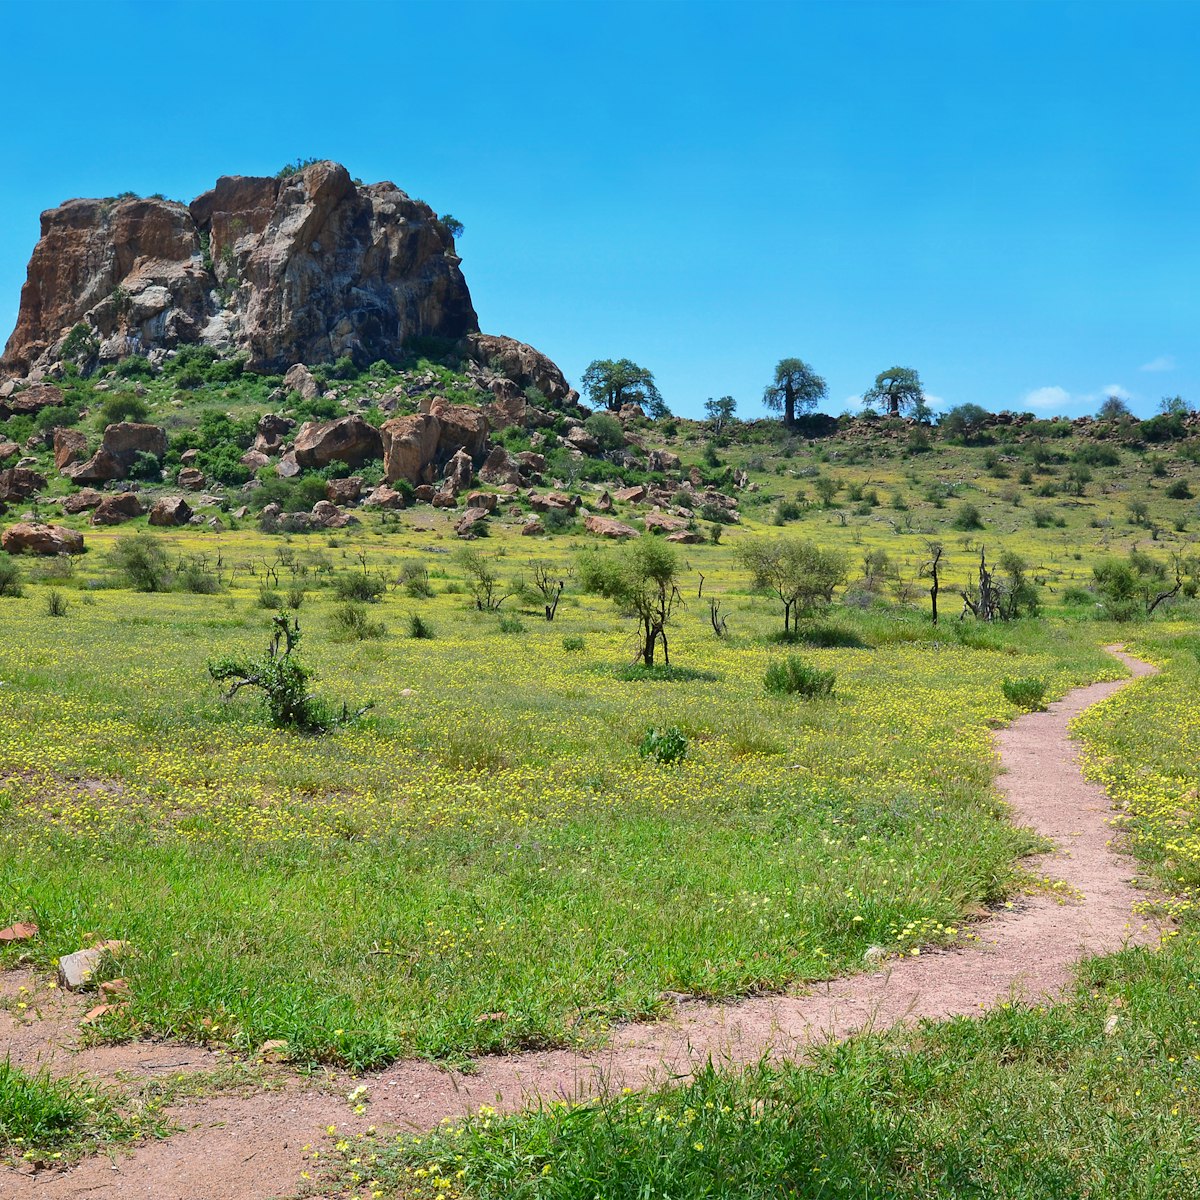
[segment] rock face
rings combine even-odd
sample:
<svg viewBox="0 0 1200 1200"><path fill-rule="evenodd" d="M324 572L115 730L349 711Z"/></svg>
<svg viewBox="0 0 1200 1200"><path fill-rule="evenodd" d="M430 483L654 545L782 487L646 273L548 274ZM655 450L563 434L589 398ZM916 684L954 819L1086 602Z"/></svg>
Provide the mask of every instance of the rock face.
<svg viewBox="0 0 1200 1200"><path fill-rule="evenodd" d="M112 525L119 524L143 514L145 510L136 493L121 493L104 496L99 505L95 509L91 518L92 525Z"/></svg>
<svg viewBox="0 0 1200 1200"><path fill-rule="evenodd" d="M44 476L32 469L23 467L13 467L0 471L0 502L22 500L31 496L37 491L46 486L47 481Z"/></svg>
<svg viewBox="0 0 1200 1200"><path fill-rule="evenodd" d="M460 452L474 464L482 463L487 445L488 424L484 411L467 405L454 405L436 398L427 411L386 421L381 428L385 475L388 484L404 480L413 485L433 482L448 463ZM457 471L462 472L461 459Z"/></svg>
<svg viewBox="0 0 1200 1200"><path fill-rule="evenodd" d="M347 353L360 363L399 356L406 340L424 335L458 341L479 328L452 237L431 208L387 182L356 186L343 166L325 160L286 177L225 177L189 205L155 198L78 199L42 213L41 236L30 261L17 322L0 364L15 376L54 362L68 333L79 324L102 360L192 342L247 355L251 370L282 370L296 363L329 361Z"/></svg>
<svg viewBox="0 0 1200 1200"><path fill-rule="evenodd" d="M82 534L63 526L33 522L20 522L7 529L0 538L0 549L12 554L27 552L40 555L78 554L84 551L84 539Z"/></svg>
<svg viewBox="0 0 1200 1200"><path fill-rule="evenodd" d="M177 526L186 525L193 515L192 510L184 498L176 496L160 498L152 506L149 517L149 524L156 526Z"/></svg>
<svg viewBox="0 0 1200 1200"><path fill-rule="evenodd" d="M495 366L502 375L522 388L535 387L551 402L562 404L575 398L561 370L547 357L532 347L509 337L474 333L464 339L463 348L468 357L483 366Z"/></svg>

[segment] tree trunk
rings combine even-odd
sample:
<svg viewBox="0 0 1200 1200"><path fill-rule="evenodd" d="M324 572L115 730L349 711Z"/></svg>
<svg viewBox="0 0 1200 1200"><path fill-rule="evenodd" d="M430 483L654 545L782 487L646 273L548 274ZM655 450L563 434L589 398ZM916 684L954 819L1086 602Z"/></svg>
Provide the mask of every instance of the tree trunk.
<svg viewBox="0 0 1200 1200"><path fill-rule="evenodd" d="M795 391L790 379L785 382L785 407L784 420L785 426L790 427L794 426L795 422Z"/></svg>

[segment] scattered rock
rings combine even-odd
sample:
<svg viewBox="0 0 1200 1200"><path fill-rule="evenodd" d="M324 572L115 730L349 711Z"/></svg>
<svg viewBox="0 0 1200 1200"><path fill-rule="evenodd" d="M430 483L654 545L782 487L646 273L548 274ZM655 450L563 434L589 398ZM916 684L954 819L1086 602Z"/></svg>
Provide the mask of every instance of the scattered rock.
<svg viewBox="0 0 1200 1200"><path fill-rule="evenodd" d="M311 400L319 397L321 393L320 388L314 376L304 364L298 363L291 366L284 375L283 386L289 390L298 393L303 400Z"/></svg>
<svg viewBox="0 0 1200 1200"><path fill-rule="evenodd" d="M474 534L476 525L486 521L489 515L489 510L481 507L469 507L455 525L455 529L460 537Z"/></svg>
<svg viewBox="0 0 1200 1200"><path fill-rule="evenodd" d="M290 451L283 454L277 462L275 468L277 475L282 478L293 478L299 475L302 469L294 454Z"/></svg>
<svg viewBox="0 0 1200 1200"><path fill-rule="evenodd" d="M468 508L482 508L489 513L494 512L496 505L496 494L478 491L474 491L467 494L466 501Z"/></svg>
<svg viewBox="0 0 1200 1200"><path fill-rule="evenodd" d="M353 476L346 478L329 480L326 484L326 499L336 505L351 505L357 503L361 495L362 483L361 477Z"/></svg>
<svg viewBox="0 0 1200 1200"><path fill-rule="evenodd" d="M668 515L656 509L643 517L643 522L648 532L662 532L669 533L678 531L686 528L686 522L679 518Z"/></svg>
<svg viewBox="0 0 1200 1200"><path fill-rule="evenodd" d="M177 478L177 485L188 490L198 491L203 489L206 484L206 478L200 470L194 467L186 466L179 470Z"/></svg>
<svg viewBox="0 0 1200 1200"><path fill-rule="evenodd" d="M695 531L685 529L681 529L667 535L666 541L677 544L700 544L705 540L702 535Z"/></svg>
<svg viewBox="0 0 1200 1200"><path fill-rule="evenodd" d="M545 534L545 528L542 522L536 519L530 519L524 523L521 529L522 536L535 536Z"/></svg>
<svg viewBox="0 0 1200 1200"><path fill-rule="evenodd" d="M607 490L604 490L598 500L596 506L599 512L604 513L609 513L613 511L613 502L612 498Z"/></svg>
<svg viewBox="0 0 1200 1200"><path fill-rule="evenodd" d="M391 488L385 484L377 487L363 500L364 506L390 510L401 509L407 505L404 494Z"/></svg>
<svg viewBox="0 0 1200 1200"><path fill-rule="evenodd" d="M65 513L73 515L96 508L104 501L104 493L90 488L84 488L64 498L62 504Z"/></svg>
<svg viewBox="0 0 1200 1200"><path fill-rule="evenodd" d="M18 466L0 471L0 502L8 502L26 499L47 485L46 477L29 468Z"/></svg>
<svg viewBox="0 0 1200 1200"><path fill-rule="evenodd" d="M613 500L622 503L641 503L647 498L647 488L643 485L636 485L615 490L613 494Z"/></svg>
<svg viewBox="0 0 1200 1200"><path fill-rule="evenodd" d="M93 975L99 969L104 957L104 948L94 947L77 951L60 958L58 973L60 984L73 992L91 989Z"/></svg>
<svg viewBox="0 0 1200 1200"><path fill-rule="evenodd" d="M289 1060L290 1054L289 1043L284 1039L272 1039L264 1042L260 1048L259 1055L265 1062L274 1063L283 1063Z"/></svg>
<svg viewBox="0 0 1200 1200"><path fill-rule="evenodd" d="M5 441L0 441L0 463L20 453L20 448L17 443Z"/></svg>
<svg viewBox="0 0 1200 1200"><path fill-rule="evenodd" d="M19 922L0 930L0 943L10 943L32 939L37 936L39 929L35 923Z"/></svg>
<svg viewBox="0 0 1200 1200"><path fill-rule="evenodd" d="M648 456L648 469L652 472L663 472L679 470L681 466L681 461L677 455L667 450L650 450Z"/></svg>

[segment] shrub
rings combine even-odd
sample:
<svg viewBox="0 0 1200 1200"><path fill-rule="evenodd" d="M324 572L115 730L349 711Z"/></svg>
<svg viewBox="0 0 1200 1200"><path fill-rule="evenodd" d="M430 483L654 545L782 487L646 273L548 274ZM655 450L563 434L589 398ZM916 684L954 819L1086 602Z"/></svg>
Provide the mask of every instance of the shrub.
<svg viewBox="0 0 1200 1200"><path fill-rule="evenodd" d="M68 604L66 599L60 591L53 589L46 595L46 615L52 617L66 617L68 613Z"/></svg>
<svg viewBox="0 0 1200 1200"><path fill-rule="evenodd" d="M419 561L413 561L402 564L399 576L399 580L407 595L414 599L424 599L431 598L434 594L425 564Z"/></svg>
<svg viewBox="0 0 1200 1200"><path fill-rule="evenodd" d="M108 560L125 578L129 586L136 591L150 593L166 591L170 585L171 579L165 549L152 534L144 531L131 535L117 538Z"/></svg>
<svg viewBox="0 0 1200 1200"><path fill-rule="evenodd" d="M326 732L335 725L346 723L365 712L370 704L351 715L344 703L340 716L334 714L308 691L309 672L299 661L295 651L301 638L298 623L282 615L271 619L275 632L266 652L257 659L227 657L210 663L208 669L213 681L231 684L223 696L229 701L245 686L262 691L271 721L278 727L293 728L314 734Z"/></svg>
<svg viewBox="0 0 1200 1200"><path fill-rule="evenodd" d="M552 508L539 516L546 533L564 533L576 528L576 516L573 510L569 508Z"/></svg>
<svg viewBox="0 0 1200 1200"><path fill-rule="evenodd" d="M507 634L519 634L524 632L524 625L517 616L507 615L500 615L499 626L500 632Z"/></svg>
<svg viewBox="0 0 1200 1200"><path fill-rule="evenodd" d="M671 764L680 762L685 758L688 747L688 739L675 725L662 730L651 727L646 731L639 746L639 753L643 758L652 757L661 764Z"/></svg>
<svg viewBox="0 0 1200 1200"><path fill-rule="evenodd" d="M764 680L766 690L774 694L794 694L809 699L826 697L832 694L836 678L835 672L811 667L796 655L790 655L784 660L769 665Z"/></svg>
<svg viewBox="0 0 1200 1200"><path fill-rule="evenodd" d="M183 591L195 594L206 595L216 594L220 589L220 582L217 576L200 562L192 561L180 567L176 574L176 585Z"/></svg>
<svg viewBox="0 0 1200 1200"><path fill-rule="evenodd" d="M22 578L20 567L17 561L6 552L0 550L0 597L16 598L23 595Z"/></svg>
<svg viewBox="0 0 1200 1200"><path fill-rule="evenodd" d="M162 470L160 460L154 454L139 450L134 456L133 460L128 470L128 478L147 481L156 481L160 479Z"/></svg>
<svg viewBox="0 0 1200 1200"><path fill-rule="evenodd" d="M306 593L303 587L298 584L293 584L288 588L285 599L288 608L294 611L299 610L303 603L306 597Z"/></svg>
<svg viewBox="0 0 1200 1200"><path fill-rule="evenodd" d="M1097 596L1085 588L1078 586L1071 586L1066 588L1062 594L1061 603L1066 606L1074 606L1095 605Z"/></svg>
<svg viewBox="0 0 1200 1200"><path fill-rule="evenodd" d="M793 501L780 500L776 506L773 518L773 524L780 526L800 518L802 511L801 506Z"/></svg>
<svg viewBox="0 0 1200 1200"><path fill-rule="evenodd" d="M278 610L282 608L283 604L282 598L279 592L265 584L260 586L257 601L259 607L269 610Z"/></svg>
<svg viewBox="0 0 1200 1200"><path fill-rule="evenodd" d="M1180 500L1185 500L1193 498L1193 494L1186 480L1181 479L1174 482L1167 488L1165 493L1168 498Z"/></svg>
<svg viewBox="0 0 1200 1200"><path fill-rule="evenodd" d="M584 428L600 445L603 450L610 451L620 449L624 444L624 433L620 421L610 413L602 412L595 412L588 417L584 423Z"/></svg>
<svg viewBox="0 0 1200 1200"><path fill-rule="evenodd" d="M336 577L333 582L333 590L338 600L363 603L372 603L380 600L385 590L385 583L380 577L363 571Z"/></svg>
<svg viewBox="0 0 1200 1200"><path fill-rule="evenodd" d="M799 632L799 640L805 644L818 648L843 648L866 649L871 645L853 630L833 624L816 624Z"/></svg>
<svg viewBox="0 0 1200 1200"><path fill-rule="evenodd" d="M343 640L366 640L382 638L386 633L386 628L383 622L371 621L367 607L364 603L351 600L336 607L331 616L331 626L334 637Z"/></svg>
<svg viewBox="0 0 1200 1200"><path fill-rule="evenodd" d="M99 419L101 426L124 422L144 422L149 414L148 406L141 398L131 393L114 393L105 398L99 409Z"/></svg>
<svg viewBox="0 0 1200 1200"><path fill-rule="evenodd" d="M414 613L409 616L408 620L409 636L414 639L423 640L432 640L435 636L433 628L419 615Z"/></svg>
<svg viewBox="0 0 1200 1200"><path fill-rule="evenodd" d="M562 645L565 652L579 652L585 650L585 642L583 637L579 635L567 635L562 638Z"/></svg>
<svg viewBox="0 0 1200 1200"><path fill-rule="evenodd" d="M977 507L969 502L960 506L952 522L953 528L963 531L979 530L984 527L981 515Z"/></svg>
<svg viewBox="0 0 1200 1200"><path fill-rule="evenodd" d="M1039 711L1044 709L1043 700L1047 687L1043 680L1033 677L1004 678L1001 686L1003 694L1008 701L1020 708L1030 711Z"/></svg>

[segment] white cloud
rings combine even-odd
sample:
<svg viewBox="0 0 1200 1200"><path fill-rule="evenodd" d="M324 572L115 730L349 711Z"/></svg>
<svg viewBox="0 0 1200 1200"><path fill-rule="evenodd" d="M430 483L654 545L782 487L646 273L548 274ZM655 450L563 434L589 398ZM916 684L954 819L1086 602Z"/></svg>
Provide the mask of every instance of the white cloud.
<svg viewBox="0 0 1200 1200"><path fill-rule="evenodd" d="M1131 393L1118 384L1110 384L1089 396L1084 398L1089 401L1102 400L1115 396L1124 401L1131 401L1133 397Z"/></svg>
<svg viewBox="0 0 1200 1200"><path fill-rule="evenodd" d="M1067 390L1059 386L1045 386L1033 390L1026 394L1022 402L1023 407L1033 411L1054 412L1062 412L1071 401L1071 395Z"/></svg>
<svg viewBox="0 0 1200 1200"><path fill-rule="evenodd" d="M1174 356L1168 355L1163 355L1157 357L1142 365L1139 369L1144 372L1165 372L1174 370L1176 366L1176 362Z"/></svg>

